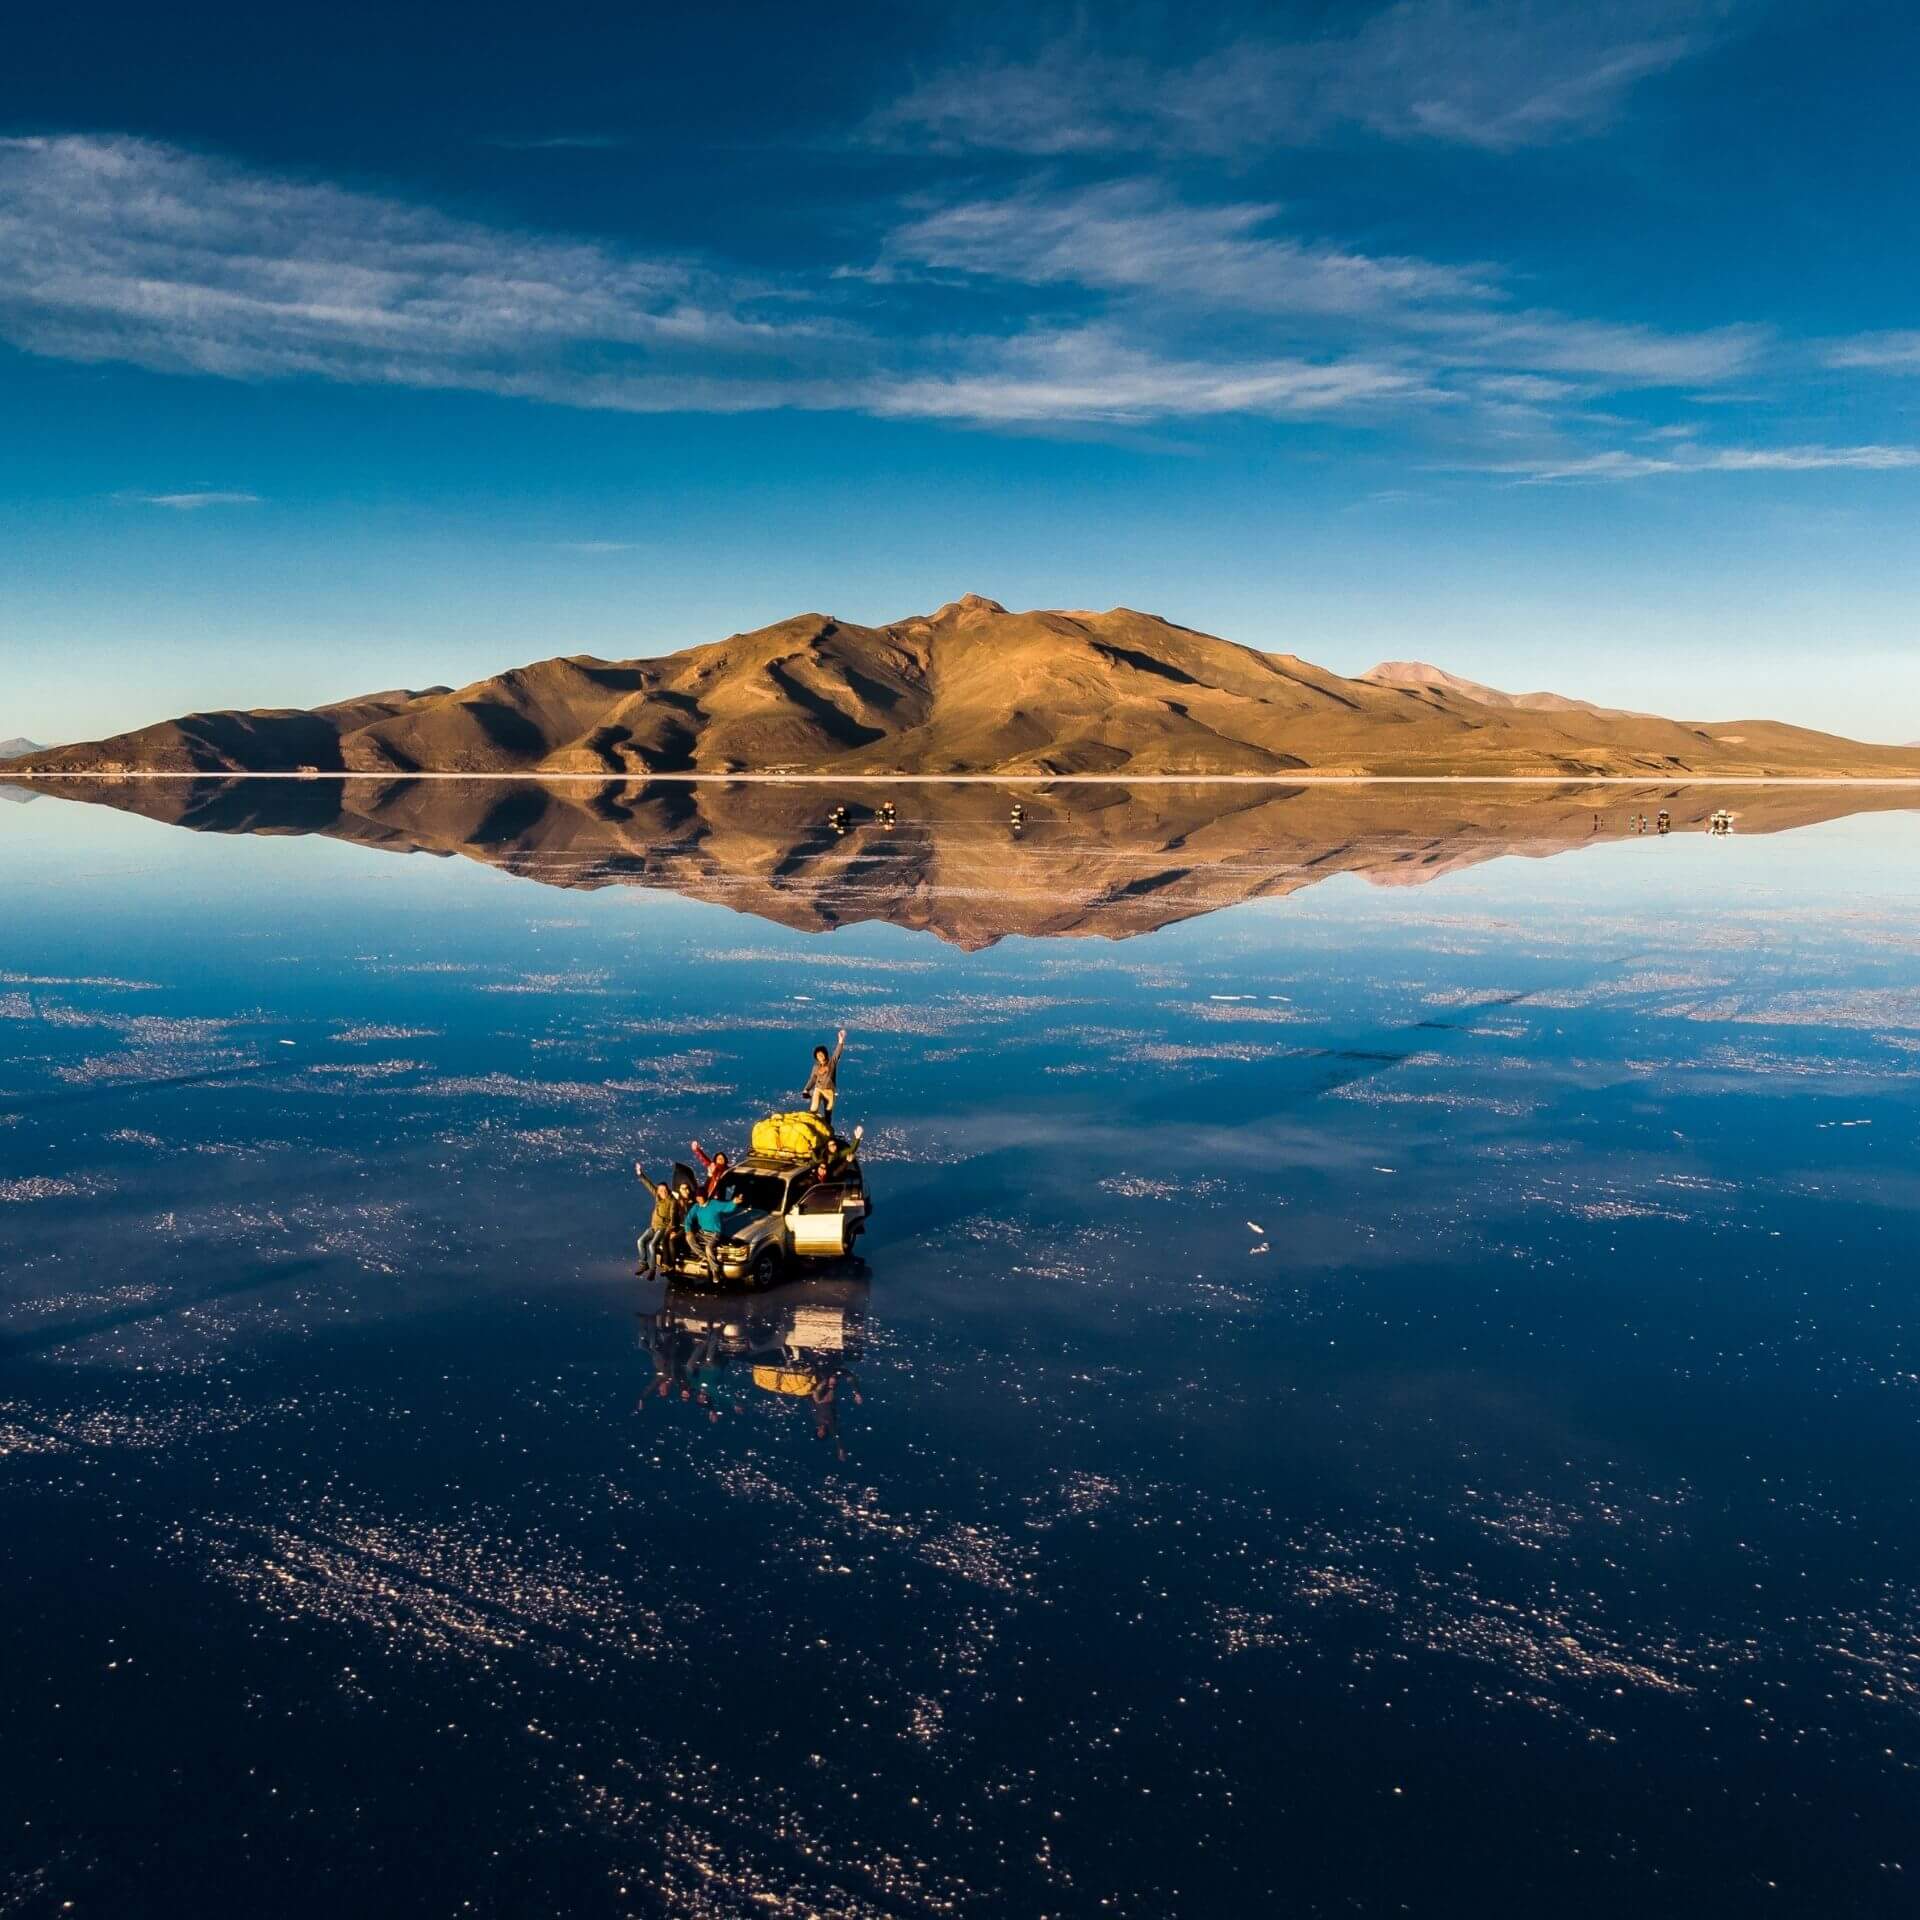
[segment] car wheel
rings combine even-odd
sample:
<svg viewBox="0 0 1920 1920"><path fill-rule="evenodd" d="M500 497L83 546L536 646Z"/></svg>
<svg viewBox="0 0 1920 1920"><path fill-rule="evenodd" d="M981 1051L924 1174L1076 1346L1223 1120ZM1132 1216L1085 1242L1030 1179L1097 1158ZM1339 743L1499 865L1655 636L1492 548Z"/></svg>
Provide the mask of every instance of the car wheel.
<svg viewBox="0 0 1920 1920"><path fill-rule="evenodd" d="M781 1277L783 1264L778 1250L770 1245L757 1250L751 1263L748 1277L751 1285L757 1288L767 1288L776 1285Z"/></svg>

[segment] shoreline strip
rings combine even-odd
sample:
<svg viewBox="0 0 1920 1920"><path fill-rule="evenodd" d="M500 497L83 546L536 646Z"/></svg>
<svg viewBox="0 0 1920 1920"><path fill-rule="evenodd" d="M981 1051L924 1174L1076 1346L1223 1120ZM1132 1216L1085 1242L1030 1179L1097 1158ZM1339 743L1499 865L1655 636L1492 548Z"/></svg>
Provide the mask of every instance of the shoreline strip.
<svg viewBox="0 0 1920 1920"><path fill-rule="evenodd" d="M179 771L123 772L49 771L8 773L0 762L0 786L79 780L96 783L278 781L309 784L369 781L391 784L422 782L623 785L667 784L872 786L877 785L1098 786L1530 786L1568 788L1612 786L1650 787L1920 789L1920 776L1642 774L1636 775L1366 775L1304 772L1289 774L978 774L683 772L590 773L528 772L341 772Z"/></svg>

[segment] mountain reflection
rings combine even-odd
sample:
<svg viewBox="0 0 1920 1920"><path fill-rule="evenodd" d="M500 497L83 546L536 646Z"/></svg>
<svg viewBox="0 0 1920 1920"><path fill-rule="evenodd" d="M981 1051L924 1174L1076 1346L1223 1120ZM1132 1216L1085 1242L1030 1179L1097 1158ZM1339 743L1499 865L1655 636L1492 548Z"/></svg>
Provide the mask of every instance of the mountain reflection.
<svg viewBox="0 0 1920 1920"><path fill-rule="evenodd" d="M1564 854L1653 827L1663 809L1674 833L1707 831L1718 808L1732 807L1738 832L1776 832L1859 812L1920 807L1911 789L1856 786L1740 788L1650 782L1633 786L1142 784L697 783L215 778L204 780L90 779L36 788L206 833L326 836L392 852L463 856L552 887L652 887L731 906L800 931L823 931L871 919L925 931L968 950L1014 935L1128 937L1255 898L1283 896L1339 873L1355 873L1378 885L1413 885L1498 857Z"/></svg>

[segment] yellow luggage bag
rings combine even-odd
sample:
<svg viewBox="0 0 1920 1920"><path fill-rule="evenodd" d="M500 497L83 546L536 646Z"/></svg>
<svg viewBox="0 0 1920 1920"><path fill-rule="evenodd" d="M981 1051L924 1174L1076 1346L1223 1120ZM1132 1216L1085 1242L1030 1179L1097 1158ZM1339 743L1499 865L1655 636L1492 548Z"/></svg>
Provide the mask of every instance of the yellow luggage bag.
<svg viewBox="0 0 1920 1920"><path fill-rule="evenodd" d="M785 1369L769 1365L758 1365L753 1367L751 1376L755 1385L764 1390L781 1395L797 1397L810 1395L815 1384L812 1374L799 1370Z"/></svg>
<svg viewBox="0 0 1920 1920"><path fill-rule="evenodd" d="M786 1157L804 1157L826 1152L832 1138L831 1128L821 1117L805 1110L771 1114L753 1126L751 1138L752 1151L756 1154Z"/></svg>

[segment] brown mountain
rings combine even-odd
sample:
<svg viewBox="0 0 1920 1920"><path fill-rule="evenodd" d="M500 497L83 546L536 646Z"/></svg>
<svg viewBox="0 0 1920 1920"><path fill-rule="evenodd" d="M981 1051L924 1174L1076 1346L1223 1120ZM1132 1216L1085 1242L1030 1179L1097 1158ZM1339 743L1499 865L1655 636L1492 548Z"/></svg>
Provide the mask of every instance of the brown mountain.
<svg viewBox="0 0 1920 1920"><path fill-rule="evenodd" d="M549 659L456 690L392 691L313 710L197 714L106 740L27 756L30 770L101 772L321 771L394 775L428 772L637 776L666 772L1073 776L1286 775L1671 775L1683 773L1920 777L1920 756L1765 721L1677 722L1578 705L1500 704L1442 679L1405 684L1342 677L1289 654L1266 654L1133 611L1015 613L971 595L926 616L865 628L815 613L654 660Z"/></svg>
<svg viewBox="0 0 1920 1920"><path fill-rule="evenodd" d="M548 887L666 889L812 933L879 919L976 950L1010 935L1128 937L1255 898L1280 898L1349 872L1381 885L1414 885L1502 856L1547 857L1620 841L1635 820L1669 809L1675 833L1695 832L1731 796L1742 835L1784 830L1860 811L1920 808L1920 793L1881 785L1780 786L1729 795L1696 785L1360 787L1314 784L1063 783L1003 789L991 783L820 787L769 782L473 782L362 778L268 781L73 777L40 790L204 832L326 836L389 852L465 857ZM1632 836L1633 857L1660 858L1657 838ZM1009 817L1016 796L1025 812L1018 831Z"/></svg>

